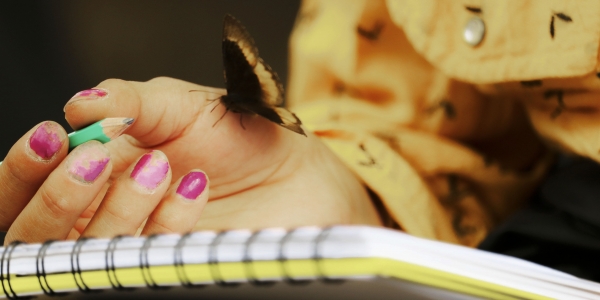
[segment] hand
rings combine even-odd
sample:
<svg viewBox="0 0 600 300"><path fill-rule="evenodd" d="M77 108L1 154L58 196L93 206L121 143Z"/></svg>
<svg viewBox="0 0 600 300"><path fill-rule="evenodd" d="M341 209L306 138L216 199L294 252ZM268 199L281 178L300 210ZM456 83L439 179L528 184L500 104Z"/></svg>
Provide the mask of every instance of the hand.
<svg viewBox="0 0 600 300"><path fill-rule="evenodd" d="M77 238L82 234L88 236L106 236L107 232L135 233L147 217L143 230L144 234L160 233L172 231L187 231L193 228L208 198L208 182L204 172L193 170L172 185L171 189L167 190L171 182L171 171L165 155L159 151L153 151L145 154L123 174L112 181L109 192L105 194L113 164L108 151L105 146L95 141L85 143L66 156L68 144L66 132L55 122L43 122L31 130L14 145L0 169L0 227L5 230L10 226L6 237L5 244L15 240L39 242L49 239ZM179 222L170 222L175 218L181 218ZM169 224L169 229L162 224Z"/></svg>
<svg viewBox="0 0 600 300"><path fill-rule="evenodd" d="M210 199L194 229L258 228L276 226L292 227L301 225L360 224L379 225L379 219L364 188L355 176L313 135L305 137L282 128L258 116L241 115L226 111L219 101L210 101L218 98L226 91L199 86L170 78L157 78L145 83L110 80L101 83L98 87L107 91L108 95L92 100L88 98L75 98L65 106L67 121L76 129L107 117L131 117L137 119L125 135L105 145L111 155L112 170L110 180L120 180L138 157L152 149L160 150L169 158L173 178L178 178L195 167L204 170L211 178ZM134 234L133 226L125 226L125 219L143 219L148 210L153 211L152 203L147 204L150 208L142 212L133 204L126 201L119 202L128 215L116 217L101 212L102 207L111 202L104 197L90 225L103 224L94 232L94 236L111 236L117 234ZM163 229L176 228L182 218L174 217L162 223ZM0 195L0 204L10 203ZM37 230L27 227L25 231ZM101 191L98 198L102 199Z"/></svg>

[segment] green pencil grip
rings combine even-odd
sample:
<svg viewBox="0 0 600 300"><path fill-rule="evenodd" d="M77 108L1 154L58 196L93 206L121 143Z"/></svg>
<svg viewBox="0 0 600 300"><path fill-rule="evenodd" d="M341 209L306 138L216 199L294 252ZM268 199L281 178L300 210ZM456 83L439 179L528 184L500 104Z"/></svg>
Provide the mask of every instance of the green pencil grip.
<svg viewBox="0 0 600 300"><path fill-rule="evenodd" d="M101 125L102 120L82 129L68 134L69 140L69 149L72 149L88 141L92 140L96 140L102 143L108 143L111 139L105 135L103 131L103 127Z"/></svg>

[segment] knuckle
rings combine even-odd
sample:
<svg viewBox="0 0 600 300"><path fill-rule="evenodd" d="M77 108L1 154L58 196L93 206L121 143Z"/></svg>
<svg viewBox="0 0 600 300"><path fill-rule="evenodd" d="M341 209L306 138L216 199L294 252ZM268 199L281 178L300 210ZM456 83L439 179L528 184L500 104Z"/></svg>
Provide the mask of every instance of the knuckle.
<svg viewBox="0 0 600 300"><path fill-rule="evenodd" d="M15 188L20 191L20 187L25 187L30 185L31 180L28 175L29 175L28 169L22 167L22 164L14 163L8 159L7 161L3 162L3 166L6 168L8 175L10 184L7 184L6 186ZM3 181L3 186L5 183Z"/></svg>
<svg viewBox="0 0 600 300"><path fill-rule="evenodd" d="M172 84L175 80L175 79L170 77L164 76L160 76L151 79L147 81L147 83L159 85L169 84L170 83Z"/></svg>
<svg viewBox="0 0 600 300"><path fill-rule="evenodd" d="M182 230L180 230L179 226L177 226L171 222L164 223L160 218L151 216L148 220L147 223L146 227L147 227L151 226L153 230L153 234L158 232L163 233L173 233L182 232Z"/></svg>
<svg viewBox="0 0 600 300"><path fill-rule="evenodd" d="M99 87L110 86L110 87L119 86L127 86L129 83L126 81L121 79L111 78L109 79L107 79L98 84Z"/></svg>
<svg viewBox="0 0 600 300"><path fill-rule="evenodd" d="M43 205L46 210L54 217L68 216L76 213L74 205L66 198L53 187L45 185L40 188L39 193L40 198Z"/></svg>
<svg viewBox="0 0 600 300"><path fill-rule="evenodd" d="M129 81L121 79L114 78L110 78L103 81L97 85L97 87L106 89L110 91L114 96L118 96L115 98L119 98L123 97L128 98L137 94L136 86L136 82Z"/></svg>
<svg viewBox="0 0 600 300"><path fill-rule="evenodd" d="M138 220L138 215L133 211L135 210L128 209L124 207L119 207L115 205L105 205L105 211L111 218L113 223L117 225L124 225L128 226L131 225L135 225L137 218Z"/></svg>

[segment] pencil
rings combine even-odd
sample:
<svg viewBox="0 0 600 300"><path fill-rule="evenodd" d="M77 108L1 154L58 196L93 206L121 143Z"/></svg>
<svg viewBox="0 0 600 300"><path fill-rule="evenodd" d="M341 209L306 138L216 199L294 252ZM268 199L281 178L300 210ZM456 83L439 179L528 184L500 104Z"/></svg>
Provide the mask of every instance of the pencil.
<svg viewBox="0 0 600 300"><path fill-rule="evenodd" d="M134 122L134 118L106 118L80 130L72 132L68 134L69 142L69 149L71 150L77 146L91 140L96 140L105 143L111 141L119 136ZM0 165L4 162L0 161Z"/></svg>
<svg viewBox="0 0 600 300"><path fill-rule="evenodd" d="M68 134L69 140L69 149L73 149L79 145L91 140L95 140L106 143L119 136L133 123L134 119L132 118L106 118L80 130Z"/></svg>

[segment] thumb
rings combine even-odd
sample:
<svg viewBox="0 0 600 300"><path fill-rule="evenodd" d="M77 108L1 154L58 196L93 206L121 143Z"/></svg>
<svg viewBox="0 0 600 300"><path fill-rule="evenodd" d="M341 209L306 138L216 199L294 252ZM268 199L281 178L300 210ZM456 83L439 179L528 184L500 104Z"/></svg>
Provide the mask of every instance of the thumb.
<svg viewBox="0 0 600 300"><path fill-rule="evenodd" d="M135 119L135 123L126 132L148 147L154 146L165 142L184 131L206 107L205 103L207 99L214 98L226 93L220 89L199 86L185 81L164 77L159 77L146 82L139 82L110 79L101 82L97 87L77 93L64 107L65 116L67 121L75 130L105 118L114 117L126 117ZM191 94L190 90L200 90Z"/></svg>

